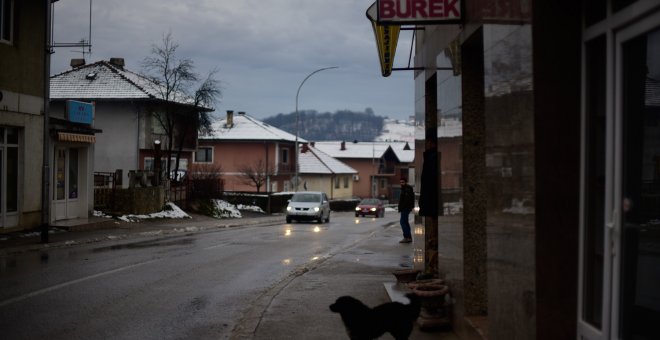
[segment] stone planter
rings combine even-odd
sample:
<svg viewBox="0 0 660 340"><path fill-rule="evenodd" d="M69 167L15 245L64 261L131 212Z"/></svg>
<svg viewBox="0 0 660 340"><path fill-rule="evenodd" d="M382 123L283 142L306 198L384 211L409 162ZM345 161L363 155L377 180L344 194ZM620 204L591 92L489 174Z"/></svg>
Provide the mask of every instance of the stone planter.
<svg viewBox="0 0 660 340"><path fill-rule="evenodd" d="M420 298L422 309L420 316L417 321L421 330L429 331L436 330L440 328L445 328L450 326L449 309L449 303L447 303L446 299L449 293L449 289L446 285L437 283L438 282L420 283L412 289L413 293Z"/></svg>
<svg viewBox="0 0 660 340"><path fill-rule="evenodd" d="M415 280L420 271L421 270L409 269L400 269L402 270L397 270L391 273L396 277L398 283L406 283L411 282Z"/></svg>
<svg viewBox="0 0 660 340"><path fill-rule="evenodd" d="M445 281L441 279L427 279L423 280L418 280L412 281L407 283L407 287L411 290L413 290L417 287L423 285L431 284L434 285L442 285L446 282Z"/></svg>

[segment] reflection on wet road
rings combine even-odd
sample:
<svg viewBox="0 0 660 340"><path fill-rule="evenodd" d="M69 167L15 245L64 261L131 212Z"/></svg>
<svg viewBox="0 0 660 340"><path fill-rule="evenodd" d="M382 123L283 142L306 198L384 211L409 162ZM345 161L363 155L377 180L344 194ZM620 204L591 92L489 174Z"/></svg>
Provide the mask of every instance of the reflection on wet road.
<svg viewBox="0 0 660 340"><path fill-rule="evenodd" d="M172 236L144 236L137 240L110 240L99 243L17 254L0 258L0 327L3 339L26 338L112 338L167 339L190 338L189 330L195 329L195 338L225 338L242 314L245 303L294 272L323 261L338 254L387 225L394 223L394 218L376 219L363 218L358 225L351 215L337 213L330 223L298 223L267 226L250 226ZM34 327L34 320L40 320L39 327ZM195 312L193 316L189 312L192 305Z"/></svg>

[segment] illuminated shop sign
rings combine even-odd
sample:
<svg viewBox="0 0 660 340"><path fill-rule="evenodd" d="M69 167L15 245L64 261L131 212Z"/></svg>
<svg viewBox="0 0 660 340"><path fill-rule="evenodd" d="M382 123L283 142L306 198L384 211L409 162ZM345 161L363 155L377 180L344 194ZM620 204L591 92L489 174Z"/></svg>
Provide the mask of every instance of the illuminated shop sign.
<svg viewBox="0 0 660 340"><path fill-rule="evenodd" d="M430 24L453 23L460 22L462 15L462 0L377 0L377 21L381 24L399 25Z"/></svg>

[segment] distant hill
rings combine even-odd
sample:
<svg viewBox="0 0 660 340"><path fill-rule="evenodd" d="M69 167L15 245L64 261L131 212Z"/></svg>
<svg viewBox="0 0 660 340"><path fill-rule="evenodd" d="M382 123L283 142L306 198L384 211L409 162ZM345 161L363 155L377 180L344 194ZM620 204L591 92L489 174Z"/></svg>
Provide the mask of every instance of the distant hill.
<svg viewBox="0 0 660 340"><path fill-rule="evenodd" d="M359 141L366 142L380 140L401 140L394 136L388 136L386 132L393 130L400 131L400 128L385 128L386 124L396 122L380 116L376 116L369 107L363 112L356 112L347 110L343 110L332 113L319 113L315 110L299 111L299 136L304 139L312 141L325 141L332 140ZM263 122L293 134L296 134L296 115L294 111L293 113L281 114L263 119ZM410 137L413 134L412 125L409 125L410 129ZM401 134L397 132L397 136Z"/></svg>

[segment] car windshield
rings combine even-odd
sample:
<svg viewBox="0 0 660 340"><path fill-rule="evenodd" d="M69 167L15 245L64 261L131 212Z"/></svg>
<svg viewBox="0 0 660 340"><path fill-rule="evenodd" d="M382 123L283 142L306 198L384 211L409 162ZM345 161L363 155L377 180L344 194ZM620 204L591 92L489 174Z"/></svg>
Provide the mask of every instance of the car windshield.
<svg viewBox="0 0 660 340"><path fill-rule="evenodd" d="M377 199L365 199L361 201L360 204L365 205L377 205L379 204L379 200Z"/></svg>
<svg viewBox="0 0 660 340"><path fill-rule="evenodd" d="M304 193L298 193L293 196L291 200L293 202L320 202L320 195L318 194Z"/></svg>

